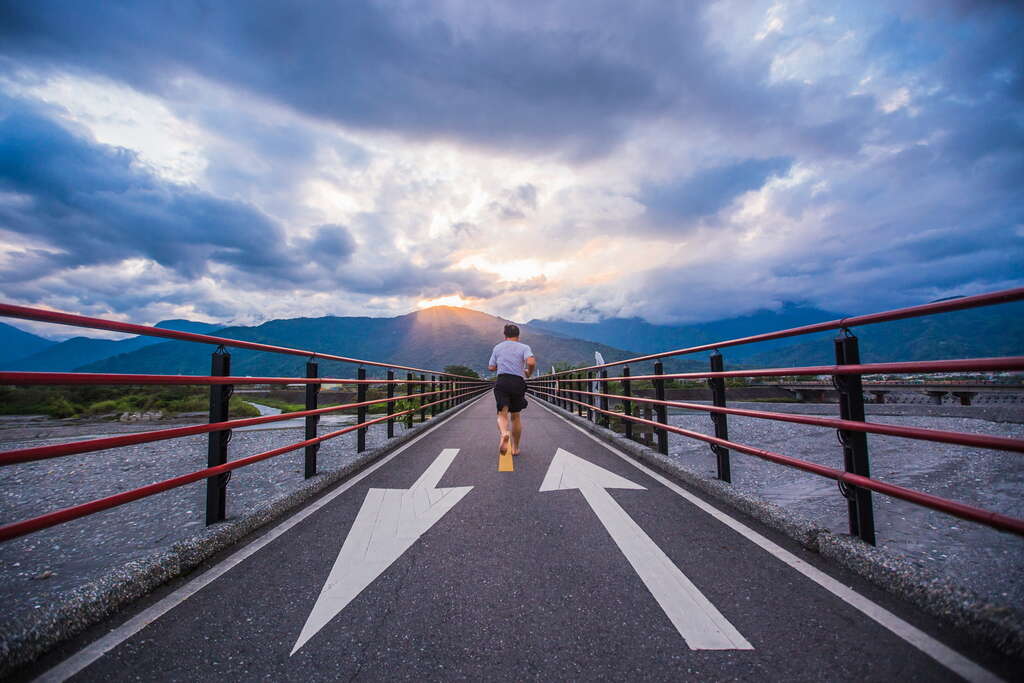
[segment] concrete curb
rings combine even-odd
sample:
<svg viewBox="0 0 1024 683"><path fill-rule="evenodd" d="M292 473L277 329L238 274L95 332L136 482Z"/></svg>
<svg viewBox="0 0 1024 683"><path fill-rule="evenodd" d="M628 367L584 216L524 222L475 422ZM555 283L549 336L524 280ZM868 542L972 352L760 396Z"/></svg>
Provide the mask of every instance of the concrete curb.
<svg viewBox="0 0 1024 683"><path fill-rule="evenodd" d="M462 405L439 414L427 422L414 426L381 446L367 451L340 469L322 473L306 481L296 490L235 519L230 519L173 544L169 549L157 551L142 559L124 564L103 578L83 585L62 594L58 600L35 613L32 618L0 634L0 678L19 667L32 661L59 643L80 633L174 578L186 574L214 555L231 546L255 530L282 517L344 479L358 472L401 445L454 416L475 402L471 399Z"/></svg>
<svg viewBox="0 0 1024 683"><path fill-rule="evenodd" d="M545 402L544 406L631 456L680 481L690 487L757 519L809 549L891 593L967 635L1007 656L1024 660L1024 620L1012 607L986 601L972 591L934 573L914 565L892 551L874 547L848 535L834 533L801 516L758 497L737 491L730 485L688 468L678 461L563 409Z"/></svg>

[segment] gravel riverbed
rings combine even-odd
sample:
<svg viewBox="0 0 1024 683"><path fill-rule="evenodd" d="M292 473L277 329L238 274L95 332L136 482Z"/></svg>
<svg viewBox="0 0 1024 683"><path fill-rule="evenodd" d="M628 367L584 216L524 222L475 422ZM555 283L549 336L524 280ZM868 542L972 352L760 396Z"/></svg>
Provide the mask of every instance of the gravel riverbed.
<svg viewBox="0 0 1024 683"><path fill-rule="evenodd" d="M881 494L873 494L877 545L897 552L912 562L943 575L993 601L1020 609L1024 604L1024 539ZM1019 518L1024 517L1024 455L1013 453L868 434L871 474L877 479ZM744 492L755 494L839 533L848 533L847 506L836 482L734 451L731 455L732 484ZM843 455L835 430L775 421L729 416L730 440L843 470ZM899 425L1024 439L1024 424L968 418L869 414L868 421ZM717 460L707 444L670 433L669 452L692 468L715 477ZM693 412L669 416L671 424L706 434L715 433L708 414ZM787 405L736 404L740 407L787 412ZM791 412L810 412L794 406Z"/></svg>

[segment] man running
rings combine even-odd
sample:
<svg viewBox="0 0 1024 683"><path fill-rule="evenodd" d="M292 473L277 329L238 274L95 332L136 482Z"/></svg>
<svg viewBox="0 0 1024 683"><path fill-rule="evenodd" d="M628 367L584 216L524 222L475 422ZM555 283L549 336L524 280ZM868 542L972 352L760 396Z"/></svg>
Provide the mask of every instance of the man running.
<svg viewBox="0 0 1024 683"><path fill-rule="evenodd" d="M489 370L498 372L494 388L497 407L497 422L500 435L499 454L504 455L509 452L514 456L519 454L522 430L520 411L527 407L525 377L530 377L536 366L536 360L529 346L519 342L520 331L517 325L507 324L504 328L505 339L494 347L488 365Z"/></svg>

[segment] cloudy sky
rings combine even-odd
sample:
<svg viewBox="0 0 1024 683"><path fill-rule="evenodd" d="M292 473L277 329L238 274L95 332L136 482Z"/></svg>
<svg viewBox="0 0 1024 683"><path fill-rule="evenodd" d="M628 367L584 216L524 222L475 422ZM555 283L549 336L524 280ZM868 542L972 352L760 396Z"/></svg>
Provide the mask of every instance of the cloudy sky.
<svg viewBox="0 0 1024 683"><path fill-rule="evenodd" d="M723 0L714 2L483 2L479 0L346 2L0 0L0 299L147 324L171 317L251 323L271 318L323 315L394 315L437 303L463 305L512 318L638 316L660 323L708 320L795 301L851 313L1024 285L1024 13L1014 2L931 0L884 2Z"/></svg>

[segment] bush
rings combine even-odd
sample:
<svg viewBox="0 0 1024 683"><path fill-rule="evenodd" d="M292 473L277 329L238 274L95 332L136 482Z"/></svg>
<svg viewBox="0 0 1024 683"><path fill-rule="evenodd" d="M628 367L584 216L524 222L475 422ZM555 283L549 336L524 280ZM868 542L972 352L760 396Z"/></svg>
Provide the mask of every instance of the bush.
<svg viewBox="0 0 1024 683"><path fill-rule="evenodd" d="M71 417L79 413L80 409L71 403L68 399L63 396L54 396L46 406L46 414L56 418L66 418Z"/></svg>
<svg viewBox="0 0 1024 683"><path fill-rule="evenodd" d="M83 414L88 416L115 413L119 414L129 410L123 400L105 400L89 405L84 409Z"/></svg>
<svg viewBox="0 0 1024 683"><path fill-rule="evenodd" d="M462 365L449 365L444 368L444 372L455 375L466 376L474 378L479 378L479 374L470 367Z"/></svg>
<svg viewBox="0 0 1024 683"><path fill-rule="evenodd" d="M229 402L229 416L235 418L256 417L260 414L258 409L241 398L236 396L232 396Z"/></svg>

